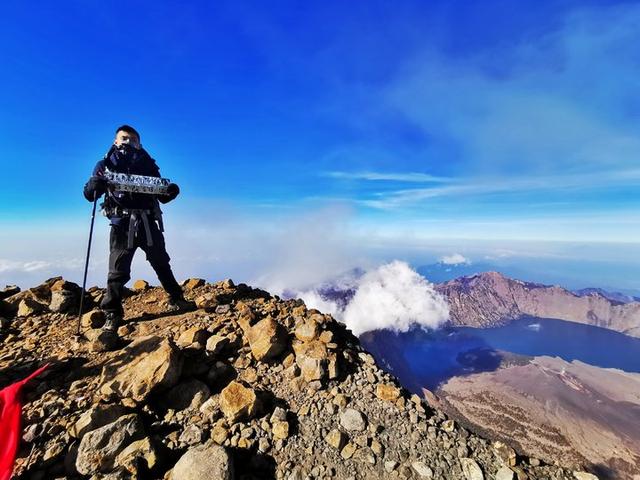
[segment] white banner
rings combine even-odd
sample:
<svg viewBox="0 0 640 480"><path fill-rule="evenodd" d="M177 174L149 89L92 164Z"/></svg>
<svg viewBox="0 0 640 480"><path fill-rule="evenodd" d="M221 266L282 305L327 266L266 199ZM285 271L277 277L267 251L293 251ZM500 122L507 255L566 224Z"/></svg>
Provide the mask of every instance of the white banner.
<svg viewBox="0 0 640 480"><path fill-rule="evenodd" d="M112 187L117 191L121 191L151 194L166 194L168 185L171 183L169 179L163 178L112 172L106 171L104 176Z"/></svg>

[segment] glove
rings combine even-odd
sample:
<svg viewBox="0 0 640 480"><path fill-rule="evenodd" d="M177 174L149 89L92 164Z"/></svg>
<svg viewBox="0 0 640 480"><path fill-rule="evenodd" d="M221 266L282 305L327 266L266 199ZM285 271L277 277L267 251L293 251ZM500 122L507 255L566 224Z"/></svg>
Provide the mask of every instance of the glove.
<svg viewBox="0 0 640 480"><path fill-rule="evenodd" d="M170 183L167 188L167 193L163 195L160 195L158 198L161 203L165 204L173 200L177 197L180 192L178 185L174 183Z"/></svg>
<svg viewBox="0 0 640 480"><path fill-rule="evenodd" d="M87 200L92 201L94 200L94 194L96 199L98 198L107 192L108 184L107 180L102 177L98 176L92 176L89 180L85 186L84 191L84 195Z"/></svg>

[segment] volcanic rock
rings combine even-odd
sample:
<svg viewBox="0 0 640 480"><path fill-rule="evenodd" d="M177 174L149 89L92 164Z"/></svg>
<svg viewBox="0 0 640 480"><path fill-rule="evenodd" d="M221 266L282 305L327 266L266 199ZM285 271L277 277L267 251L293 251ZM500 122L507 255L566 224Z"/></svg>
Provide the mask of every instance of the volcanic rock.
<svg viewBox="0 0 640 480"><path fill-rule="evenodd" d="M29 295L24 298L20 302L18 306L17 317L25 317L43 312L47 309L47 305L38 301L35 297Z"/></svg>
<svg viewBox="0 0 640 480"><path fill-rule="evenodd" d="M96 309L83 314L81 320L81 325L86 328L99 328L104 324L105 320L105 315L103 311L98 309Z"/></svg>
<svg viewBox="0 0 640 480"><path fill-rule="evenodd" d="M158 455L154 446L149 438L145 438L132 442L117 455L115 463L129 472L134 475L138 474L139 470L146 471L152 470L158 464Z"/></svg>
<svg viewBox="0 0 640 480"><path fill-rule="evenodd" d="M86 433L111 423L125 414L125 409L122 405L116 404L97 404L92 407L81 415L80 417L72 427L69 432L74 438L82 438Z"/></svg>
<svg viewBox="0 0 640 480"><path fill-rule="evenodd" d="M270 359L275 357L281 353L287 346L286 330L281 325L270 317L267 317L251 327L248 333L248 339L251 349L252 354L256 360L260 361Z"/></svg>
<svg viewBox="0 0 640 480"><path fill-rule="evenodd" d="M258 401L255 392L251 389L236 381L233 381L222 390L220 397L220 407L223 413L229 422L233 423L241 419L249 418L255 414L258 406Z"/></svg>
<svg viewBox="0 0 640 480"><path fill-rule="evenodd" d="M51 300L48 308L53 312L66 312L70 310L76 306L77 301L77 297L76 293L71 291L65 290L59 290L53 291L52 289Z"/></svg>
<svg viewBox="0 0 640 480"><path fill-rule="evenodd" d="M150 286L148 282L140 279L141 280L137 280L133 283L132 290L137 292L145 290L149 288Z"/></svg>
<svg viewBox="0 0 640 480"><path fill-rule="evenodd" d="M293 346L296 357L296 362L301 371L303 378L308 382L316 380L323 380L327 376L328 370L328 362L326 345L319 341L315 340L308 342L294 343Z"/></svg>
<svg viewBox="0 0 640 480"><path fill-rule="evenodd" d="M144 436L143 426L139 418L135 413L121 417L116 421L85 434L80 443L77 456L76 467L81 474L89 475L101 472L108 472L113 468L117 455L127 447L132 441L140 439Z"/></svg>
<svg viewBox="0 0 640 480"><path fill-rule="evenodd" d="M204 286L206 282L204 279L198 278L192 278L185 280L182 285L185 289L190 290L196 289L196 288Z"/></svg>
<svg viewBox="0 0 640 480"><path fill-rule="evenodd" d="M193 447L187 451L178 461L173 469L171 477L172 480L231 480L235 478L233 465L230 457L226 450L222 447L214 445Z"/></svg>
<svg viewBox="0 0 640 480"><path fill-rule="evenodd" d="M400 390L396 387L392 385L386 384L378 384L376 387L376 396L381 399L386 401L395 402L400 395Z"/></svg>
<svg viewBox="0 0 640 480"><path fill-rule="evenodd" d="M143 402L151 393L167 389L175 385L179 378L182 366L182 359L176 347L169 341L156 336L148 336L137 340L123 350L121 354L111 360L104 366L100 380L100 392L107 396L116 395L122 398L130 398L137 402Z"/></svg>
<svg viewBox="0 0 640 480"><path fill-rule="evenodd" d="M497 473L496 472L495 480L514 480L515 478L515 472L508 467L504 466L499 469Z"/></svg>
<svg viewBox="0 0 640 480"><path fill-rule="evenodd" d="M468 458L461 458L460 461L462 465L463 474L467 480L484 480L484 475L481 469L475 460Z"/></svg>
<svg viewBox="0 0 640 480"><path fill-rule="evenodd" d="M350 408L340 414L340 425L347 430L352 431L362 431L366 429L367 422L364 416L360 411Z"/></svg>
<svg viewBox="0 0 640 480"><path fill-rule="evenodd" d="M180 382L163 395L163 402L167 407L178 411L186 409L199 409L210 396L211 394L210 390L206 384L196 379L192 379Z"/></svg>

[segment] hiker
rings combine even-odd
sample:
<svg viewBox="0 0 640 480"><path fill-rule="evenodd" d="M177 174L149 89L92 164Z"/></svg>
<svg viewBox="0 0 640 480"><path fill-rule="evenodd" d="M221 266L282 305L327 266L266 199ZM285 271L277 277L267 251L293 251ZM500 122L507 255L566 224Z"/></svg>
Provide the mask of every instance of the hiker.
<svg viewBox="0 0 640 480"><path fill-rule="evenodd" d="M163 233L162 214L158 202L167 203L175 199L180 191L178 185L172 183L168 186L166 195L156 195L116 191L103 176L106 171L155 177L160 177L159 169L155 162L141 145L139 133L132 126L124 125L117 129L113 144L102 160L97 163L89 180L84 187L84 195L87 200L92 202L104 194L105 198L102 208L104 214L109 218L111 227L109 244L110 250L107 289L100 306L105 313L106 319L103 329L114 333L123 319L122 297L124 286L130 279L131 265L135 251L139 246L146 254L147 259L155 271L162 286L169 295L169 311L181 311L191 308L191 303L184 299L182 289L175 279L169 263L170 258L166 250Z"/></svg>

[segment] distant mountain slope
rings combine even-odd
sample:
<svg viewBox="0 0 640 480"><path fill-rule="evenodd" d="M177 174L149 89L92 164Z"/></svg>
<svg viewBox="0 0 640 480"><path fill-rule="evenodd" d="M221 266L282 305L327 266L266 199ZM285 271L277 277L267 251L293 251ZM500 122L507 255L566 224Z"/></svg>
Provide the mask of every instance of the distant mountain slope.
<svg viewBox="0 0 640 480"><path fill-rule="evenodd" d="M573 293L579 296L599 295L604 297L614 302L623 303L628 303L640 301L640 298L628 295L618 292L612 292L605 290L601 288L585 288L577 290L573 290Z"/></svg>
<svg viewBox="0 0 640 480"><path fill-rule="evenodd" d="M637 425L640 418L640 375L619 370L598 368L578 361L567 362L559 358L536 357L525 365L516 365L494 371L452 378L438 389L439 407L490 437L510 441L519 450L547 461L560 457L566 462L591 463L591 468L603 479L633 479L639 471L637 466L640 462L640 430Z"/></svg>
<svg viewBox="0 0 640 480"><path fill-rule="evenodd" d="M474 276L458 278L436 286L437 290L447 298L450 308L451 323L455 325L465 325L484 328L505 324L524 315L545 318L554 318L607 328L634 336L640 336L640 302L622 304L599 295L579 296L561 287L551 286L511 279L497 272L486 272Z"/></svg>

